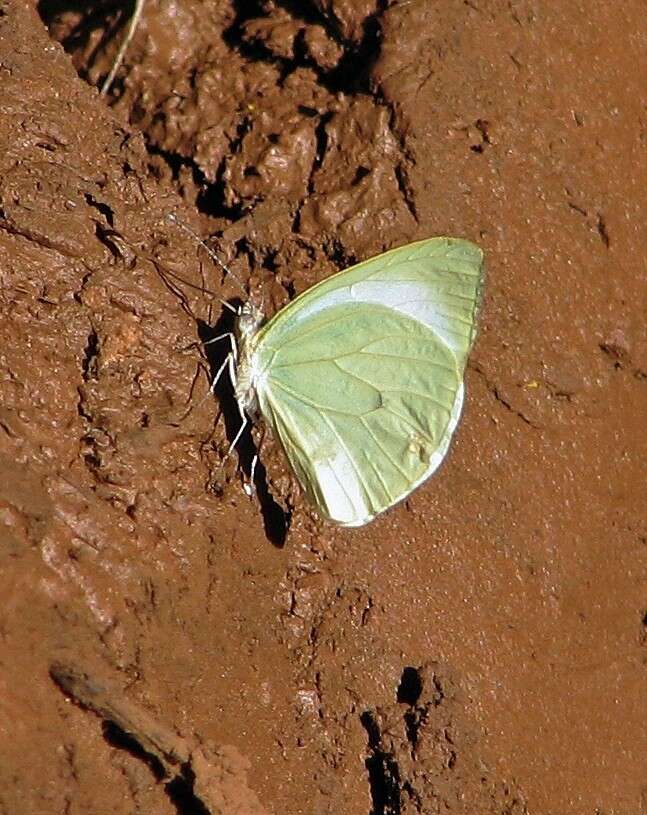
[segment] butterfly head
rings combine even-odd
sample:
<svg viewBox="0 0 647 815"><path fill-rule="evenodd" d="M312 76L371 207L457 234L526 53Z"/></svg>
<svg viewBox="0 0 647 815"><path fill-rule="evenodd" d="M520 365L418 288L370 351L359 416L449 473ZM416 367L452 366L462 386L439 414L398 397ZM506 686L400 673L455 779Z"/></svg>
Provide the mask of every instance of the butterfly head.
<svg viewBox="0 0 647 815"><path fill-rule="evenodd" d="M264 315L262 311L250 301L247 301L238 308L236 320L236 333L239 343L251 338L258 330L264 321Z"/></svg>

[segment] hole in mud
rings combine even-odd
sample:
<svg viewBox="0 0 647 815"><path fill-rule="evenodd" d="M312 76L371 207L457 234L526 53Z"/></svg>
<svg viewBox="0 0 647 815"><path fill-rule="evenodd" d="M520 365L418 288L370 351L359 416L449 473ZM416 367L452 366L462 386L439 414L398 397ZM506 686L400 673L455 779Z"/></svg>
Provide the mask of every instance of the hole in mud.
<svg viewBox="0 0 647 815"><path fill-rule="evenodd" d="M476 153L483 153L486 147L491 144L489 133L489 125L488 121L479 118L475 123L475 127L481 135L481 142L470 146L471 150Z"/></svg>
<svg viewBox="0 0 647 815"><path fill-rule="evenodd" d="M413 706L417 704L422 692L422 682L419 671L413 667L405 667L401 679L400 684L397 690L397 702Z"/></svg>
<svg viewBox="0 0 647 815"><path fill-rule="evenodd" d="M369 710L360 716L360 721L367 733L369 753L364 763L368 774L372 804L370 815L400 815L402 806L400 787L400 774L398 765L392 755L384 751L382 747L380 730L378 722Z"/></svg>
<svg viewBox="0 0 647 815"><path fill-rule="evenodd" d="M355 175L351 183L351 186L355 186L363 179L370 174L370 169L364 166L359 166L356 171Z"/></svg>
<svg viewBox="0 0 647 815"><path fill-rule="evenodd" d="M372 70L381 53L381 29L380 18L388 5L388 0L380 0L377 5L377 10L365 18L361 40L357 43L345 43L344 53L337 65L325 78L328 89L334 93L342 92L346 93L371 94L370 79Z"/></svg>
<svg viewBox="0 0 647 815"><path fill-rule="evenodd" d="M171 176L174 182L179 181L181 172L183 168L189 168L192 173L194 182L199 186L205 183L204 176L195 163L189 159L173 152L167 151L147 141L146 148L149 155L160 158L169 168L171 172Z"/></svg>
<svg viewBox="0 0 647 815"><path fill-rule="evenodd" d="M325 253L333 263L341 270L347 267L354 265L358 262L357 258L352 252L348 252L341 241L335 237L324 246Z"/></svg>
<svg viewBox="0 0 647 815"><path fill-rule="evenodd" d="M217 170L215 182L208 183L199 169L197 167L196 185L199 189L195 203L196 208L200 213L215 218L224 218L235 222L244 216L247 207L241 203L226 204L226 183L224 179L226 164L226 155L221 161ZM229 152L232 156L239 150L245 132L239 132L235 140L230 146ZM246 132L246 128L241 129Z"/></svg>

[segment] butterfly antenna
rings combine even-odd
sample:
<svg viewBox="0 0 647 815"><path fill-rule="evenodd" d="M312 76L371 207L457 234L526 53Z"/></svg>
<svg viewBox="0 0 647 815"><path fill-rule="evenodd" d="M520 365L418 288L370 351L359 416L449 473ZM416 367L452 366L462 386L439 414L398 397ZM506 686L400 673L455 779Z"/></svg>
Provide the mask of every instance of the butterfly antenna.
<svg viewBox="0 0 647 815"><path fill-rule="evenodd" d="M220 269L234 281L247 299L248 293L244 285L239 279L218 256L188 225L183 222L173 213L169 213L166 218L180 228L196 241L200 245L204 248L207 253Z"/></svg>
<svg viewBox="0 0 647 815"><path fill-rule="evenodd" d="M100 90L100 96L105 96L110 89L123 60L129 45L133 37L141 17L144 5L144 0L136 0L134 9L127 32L115 59L113 65Z"/></svg>

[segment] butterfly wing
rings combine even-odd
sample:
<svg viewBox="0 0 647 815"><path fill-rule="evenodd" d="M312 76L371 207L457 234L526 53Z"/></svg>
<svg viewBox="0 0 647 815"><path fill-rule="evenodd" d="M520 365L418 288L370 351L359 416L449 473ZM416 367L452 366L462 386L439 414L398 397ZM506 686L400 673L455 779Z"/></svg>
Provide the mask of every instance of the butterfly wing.
<svg viewBox="0 0 647 815"><path fill-rule="evenodd" d="M258 334L253 355L260 409L273 429L308 496L322 515L344 525L358 527L406 496L435 471L444 457L461 412L463 397L463 373L475 330L475 318L482 278L482 252L472 244L456 239L436 238L396 249L339 273L305 292L277 315Z"/></svg>

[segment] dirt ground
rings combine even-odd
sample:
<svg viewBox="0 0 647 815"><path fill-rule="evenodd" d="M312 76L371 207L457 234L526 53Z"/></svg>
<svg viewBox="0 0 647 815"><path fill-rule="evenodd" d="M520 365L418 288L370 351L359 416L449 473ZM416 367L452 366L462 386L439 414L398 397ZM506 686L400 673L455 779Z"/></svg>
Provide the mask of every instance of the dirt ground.
<svg viewBox="0 0 647 815"><path fill-rule="evenodd" d="M636 815L647 812L647 166L647 34L642 1L399 0L149 0L110 94L97 93L123 38L130 10L118 3L2 1L0 18L0 813L307 815L480 815ZM217 296L234 301L241 293L183 230L167 219L172 212L205 237L271 313L308 286L353 262L410 240L439 234L468 237L484 248L488 273L479 337L467 371L467 407L447 460L437 475L404 503L358 531L327 526L305 505L276 446L266 445L258 497L246 496L238 466L249 468L251 435L238 458L224 458L236 419L227 387L204 399L221 351L198 345L229 322Z"/></svg>

